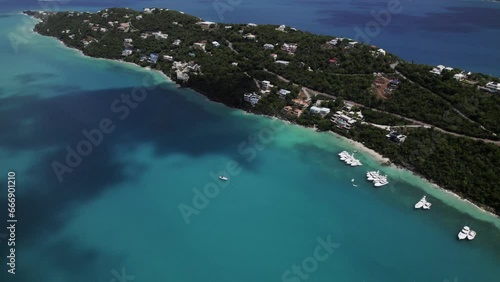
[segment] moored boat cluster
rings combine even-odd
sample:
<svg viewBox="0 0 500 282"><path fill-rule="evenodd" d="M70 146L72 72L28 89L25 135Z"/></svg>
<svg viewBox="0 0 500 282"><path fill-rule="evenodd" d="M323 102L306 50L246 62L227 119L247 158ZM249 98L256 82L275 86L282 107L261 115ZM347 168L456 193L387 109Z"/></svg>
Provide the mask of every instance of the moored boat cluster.
<svg viewBox="0 0 500 282"><path fill-rule="evenodd" d="M347 164L353 166L361 166L362 164L359 160L354 157L354 154L348 155L350 154L346 151L341 151L343 152L339 153L340 160L344 161Z"/></svg>
<svg viewBox="0 0 500 282"><path fill-rule="evenodd" d="M378 171L368 171L366 175L367 176L367 180L372 181L373 181L375 187L380 187L388 184L387 175L380 175L380 172Z"/></svg>
<svg viewBox="0 0 500 282"><path fill-rule="evenodd" d="M430 208L432 204L426 200L426 196L422 196L424 197L420 199L420 201L415 204L415 209L419 209L422 208L426 210L430 209Z"/></svg>
<svg viewBox="0 0 500 282"><path fill-rule="evenodd" d="M464 226L462 230L458 233L458 238L459 240L463 240L467 238L468 240L472 240L475 238L476 234L476 232L475 231L470 229L470 227L466 226Z"/></svg>

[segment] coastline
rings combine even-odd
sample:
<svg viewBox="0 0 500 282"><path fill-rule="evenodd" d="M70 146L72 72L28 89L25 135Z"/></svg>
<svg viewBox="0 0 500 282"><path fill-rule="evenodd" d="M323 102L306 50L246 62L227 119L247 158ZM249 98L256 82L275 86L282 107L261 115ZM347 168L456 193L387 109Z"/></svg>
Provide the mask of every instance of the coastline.
<svg viewBox="0 0 500 282"><path fill-rule="evenodd" d="M332 131L327 131L332 135L348 143L358 150L367 154L381 165L388 165L393 168L402 169L414 175L430 185L429 186L442 190L446 193L476 208L480 211L492 216L497 219L500 218L500 216L495 214L490 211L491 207L484 207L469 200L452 191L446 189L434 183L429 179L428 179L414 171L398 165L392 164L389 158L384 157L383 155L359 142L348 138ZM165 80L165 82L175 84L178 88L180 86L167 75L160 70L153 69L149 67L144 67L132 62L127 62L120 59L112 59L93 57L84 54L82 50L68 46L61 40L55 37L52 37L67 49L75 51L84 58L88 58L113 62L123 63L149 71L154 71L161 75ZM246 114L266 117L272 119L279 119L285 123L298 126L307 129L317 131L315 127L308 127L279 117L262 114L257 114L241 109L231 107L221 102L212 100L201 92L189 87L183 87L182 88L190 89L191 90L206 98L210 102L223 104L225 106L232 109L240 110ZM31 18L40 20L32 16L22 13L22 14ZM31 31L44 37L47 37L36 32L33 30ZM468 212L460 210L462 212L470 214Z"/></svg>

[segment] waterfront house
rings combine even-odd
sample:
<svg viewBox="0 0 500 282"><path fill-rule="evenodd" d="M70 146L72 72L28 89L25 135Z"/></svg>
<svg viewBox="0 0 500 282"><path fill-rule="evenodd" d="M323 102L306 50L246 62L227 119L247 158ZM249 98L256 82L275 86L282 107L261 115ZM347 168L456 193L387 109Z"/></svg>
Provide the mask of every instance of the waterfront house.
<svg viewBox="0 0 500 282"><path fill-rule="evenodd" d="M310 112L313 114L319 114L323 116L325 116L330 113L330 109L329 108L313 106L310 108Z"/></svg>
<svg viewBox="0 0 500 282"><path fill-rule="evenodd" d="M255 93L248 93L244 94L244 100L254 105L258 103L261 97L261 96Z"/></svg>
<svg viewBox="0 0 500 282"><path fill-rule="evenodd" d="M173 61L173 57L169 55L164 55L163 58L164 60L169 61Z"/></svg>
<svg viewBox="0 0 500 282"><path fill-rule="evenodd" d="M128 32L130 27L130 24L128 23L120 23L120 24L117 29L124 32Z"/></svg>
<svg viewBox="0 0 500 282"><path fill-rule="evenodd" d="M338 39L336 38L334 39L333 39L327 42L327 44L335 46L338 44Z"/></svg>
<svg viewBox="0 0 500 282"><path fill-rule="evenodd" d="M142 19L142 15L138 15L137 17L136 15L136 20L141 20Z"/></svg>
<svg viewBox="0 0 500 282"><path fill-rule="evenodd" d="M378 49L377 52L378 55L385 56L386 55L386 51L383 49Z"/></svg>
<svg viewBox="0 0 500 282"><path fill-rule="evenodd" d="M196 23L196 24L201 26L203 28L201 29L207 30L212 28L216 28L217 26L217 24L215 22L204 21L200 22Z"/></svg>
<svg viewBox="0 0 500 282"><path fill-rule="evenodd" d="M468 77L465 74L461 73L457 74L456 74L452 77L458 81L462 81Z"/></svg>
<svg viewBox="0 0 500 282"><path fill-rule="evenodd" d="M298 45L295 43L284 43L280 49L291 54L294 54L296 52Z"/></svg>
<svg viewBox="0 0 500 282"><path fill-rule="evenodd" d="M261 89L266 90L267 90L273 87L273 85L269 82L271 81L264 80L260 82L260 85Z"/></svg>
<svg viewBox="0 0 500 282"><path fill-rule="evenodd" d="M489 82L485 85L486 87L486 88L491 90L495 92L500 92L500 83L496 82Z"/></svg>
<svg viewBox="0 0 500 282"><path fill-rule="evenodd" d="M188 74L183 72L179 70L177 70L176 73L177 80L184 81L182 82L187 82L189 80L189 76Z"/></svg>
<svg viewBox="0 0 500 282"><path fill-rule="evenodd" d="M337 125L337 127L349 130L350 128L351 130L351 126L357 122L356 119L350 117L345 114L341 111L337 111L333 116L331 119L331 122Z"/></svg>
<svg viewBox="0 0 500 282"><path fill-rule="evenodd" d="M392 141L399 144L403 143L406 140L407 136L401 134L395 131L391 131L390 133L386 135L387 138Z"/></svg>
<svg viewBox="0 0 500 282"><path fill-rule="evenodd" d="M133 50L128 48L124 49L122 52L122 56L128 56L132 54L133 52Z"/></svg>
<svg viewBox="0 0 500 282"><path fill-rule="evenodd" d="M193 48L205 51L205 48L206 44L202 42L198 42L193 44Z"/></svg>
<svg viewBox="0 0 500 282"><path fill-rule="evenodd" d="M278 31L284 32L286 28L286 26L285 25L281 25L277 28L275 29Z"/></svg>
<svg viewBox="0 0 500 282"><path fill-rule="evenodd" d="M292 102L294 105L298 107L303 109L308 107L310 104L309 102L299 99L293 99Z"/></svg>
<svg viewBox="0 0 500 282"><path fill-rule="evenodd" d="M159 55L155 53L151 53L148 60L149 63L156 63L158 61Z"/></svg>
<svg viewBox="0 0 500 282"><path fill-rule="evenodd" d="M338 65L338 63L337 58L331 58L328 62L333 65Z"/></svg>
<svg viewBox="0 0 500 282"><path fill-rule="evenodd" d="M258 25L254 23L249 23L248 22L247 27L257 27Z"/></svg>
<svg viewBox="0 0 500 282"><path fill-rule="evenodd" d="M293 109L291 106L286 106L281 110L285 113L291 113Z"/></svg>
<svg viewBox="0 0 500 282"><path fill-rule="evenodd" d="M220 45L220 43L216 41L213 41L212 44L214 47L219 47Z"/></svg>
<svg viewBox="0 0 500 282"><path fill-rule="evenodd" d="M280 97L280 98L284 99L287 95L291 93L291 91L284 89L280 89L277 93Z"/></svg>
<svg viewBox="0 0 500 282"><path fill-rule="evenodd" d="M144 8L144 10L143 10L145 14L150 14L156 9L154 8Z"/></svg>
<svg viewBox="0 0 500 282"><path fill-rule="evenodd" d="M176 41L175 39L172 45L177 46L179 46L181 44L181 40L180 39L176 39Z"/></svg>
<svg viewBox="0 0 500 282"><path fill-rule="evenodd" d="M354 41L350 41L352 42L349 42L347 48L351 48L355 47L356 44L357 46L358 42Z"/></svg>
<svg viewBox="0 0 500 282"><path fill-rule="evenodd" d="M256 35L252 34L248 33L250 34L247 34L243 36L245 39L254 40L256 39Z"/></svg>
<svg viewBox="0 0 500 282"><path fill-rule="evenodd" d="M394 79L390 81L389 84L391 86L395 87L399 85L400 81L398 79Z"/></svg>
<svg viewBox="0 0 500 282"><path fill-rule="evenodd" d="M265 50L269 50L274 49L274 45L270 44L264 44L263 46Z"/></svg>
<svg viewBox="0 0 500 282"><path fill-rule="evenodd" d="M162 39L168 39L168 34L164 34L160 31L156 32L154 32L151 34L155 36L155 39L159 40Z"/></svg>
<svg viewBox="0 0 500 282"><path fill-rule="evenodd" d="M300 117L301 113L302 115L302 110L298 109L294 109L293 112L293 113L296 117Z"/></svg>

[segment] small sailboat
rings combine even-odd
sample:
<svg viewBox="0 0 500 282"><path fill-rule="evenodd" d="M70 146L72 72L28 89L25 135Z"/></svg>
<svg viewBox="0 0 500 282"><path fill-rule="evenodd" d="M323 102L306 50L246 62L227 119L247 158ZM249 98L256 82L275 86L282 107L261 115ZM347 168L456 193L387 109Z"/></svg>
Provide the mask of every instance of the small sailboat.
<svg viewBox="0 0 500 282"><path fill-rule="evenodd" d="M221 175L220 174L219 179L223 181L227 181L229 179L225 176Z"/></svg>
<svg viewBox="0 0 500 282"><path fill-rule="evenodd" d="M459 232L458 236L459 240L463 240L463 239L467 238L470 232L470 228L468 226L464 226L462 230Z"/></svg>

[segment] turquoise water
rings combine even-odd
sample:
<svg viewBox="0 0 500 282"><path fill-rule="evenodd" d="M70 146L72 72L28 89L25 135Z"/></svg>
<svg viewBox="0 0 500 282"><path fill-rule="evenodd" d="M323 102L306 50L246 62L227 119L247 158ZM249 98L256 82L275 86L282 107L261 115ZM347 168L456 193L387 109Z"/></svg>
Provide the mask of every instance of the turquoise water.
<svg viewBox="0 0 500 282"><path fill-rule="evenodd" d="M356 168L347 167L338 160L337 152L356 149L340 138L227 108L189 90L180 90L157 73L120 63L87 58L53 40L33 34L15 53L4 35L14 27L27 25L20 14L0 18L0 59L2 66L0 80L0 171L4 176L10 169L17 173L17 274L11 277L3 263L0 272L1 281L120 281L116 275L123 270L136 281L396 281L496 281L500 275L500 221L443 192L405 171L381 166L365 152L357 154L365 166ZM66 146L74 149L85 138L81 131L96 129L107 118L115 128L70 172L64 174L60 183L51 165L55 162L65 164ZM201 192L208 184L226 184L212 178L233 163L238 164L229 175L230 181L211 198L197 202L199 209L186 220L178 207L183 204L193 207L194 188ZM336 243L333 252L302 280L296 275L282 276L286 271L313 256L319 239ZM144 80L149 89L142 100L124 116L124 111L115 111L111 105L123 95L135 93L144 87ZM366 170L379 169L388 174L391 183L380 189L373 188L364 178ZM479 233L473 242L456 241L456 234L466 223ZM413 205L425 193L433 204L431 211L413 211ZM0 248L3 258L8 250L3 241ZM5 193L1 193L1 203L6 204ZM350 185L353 177L358 188Z"/></svg>

